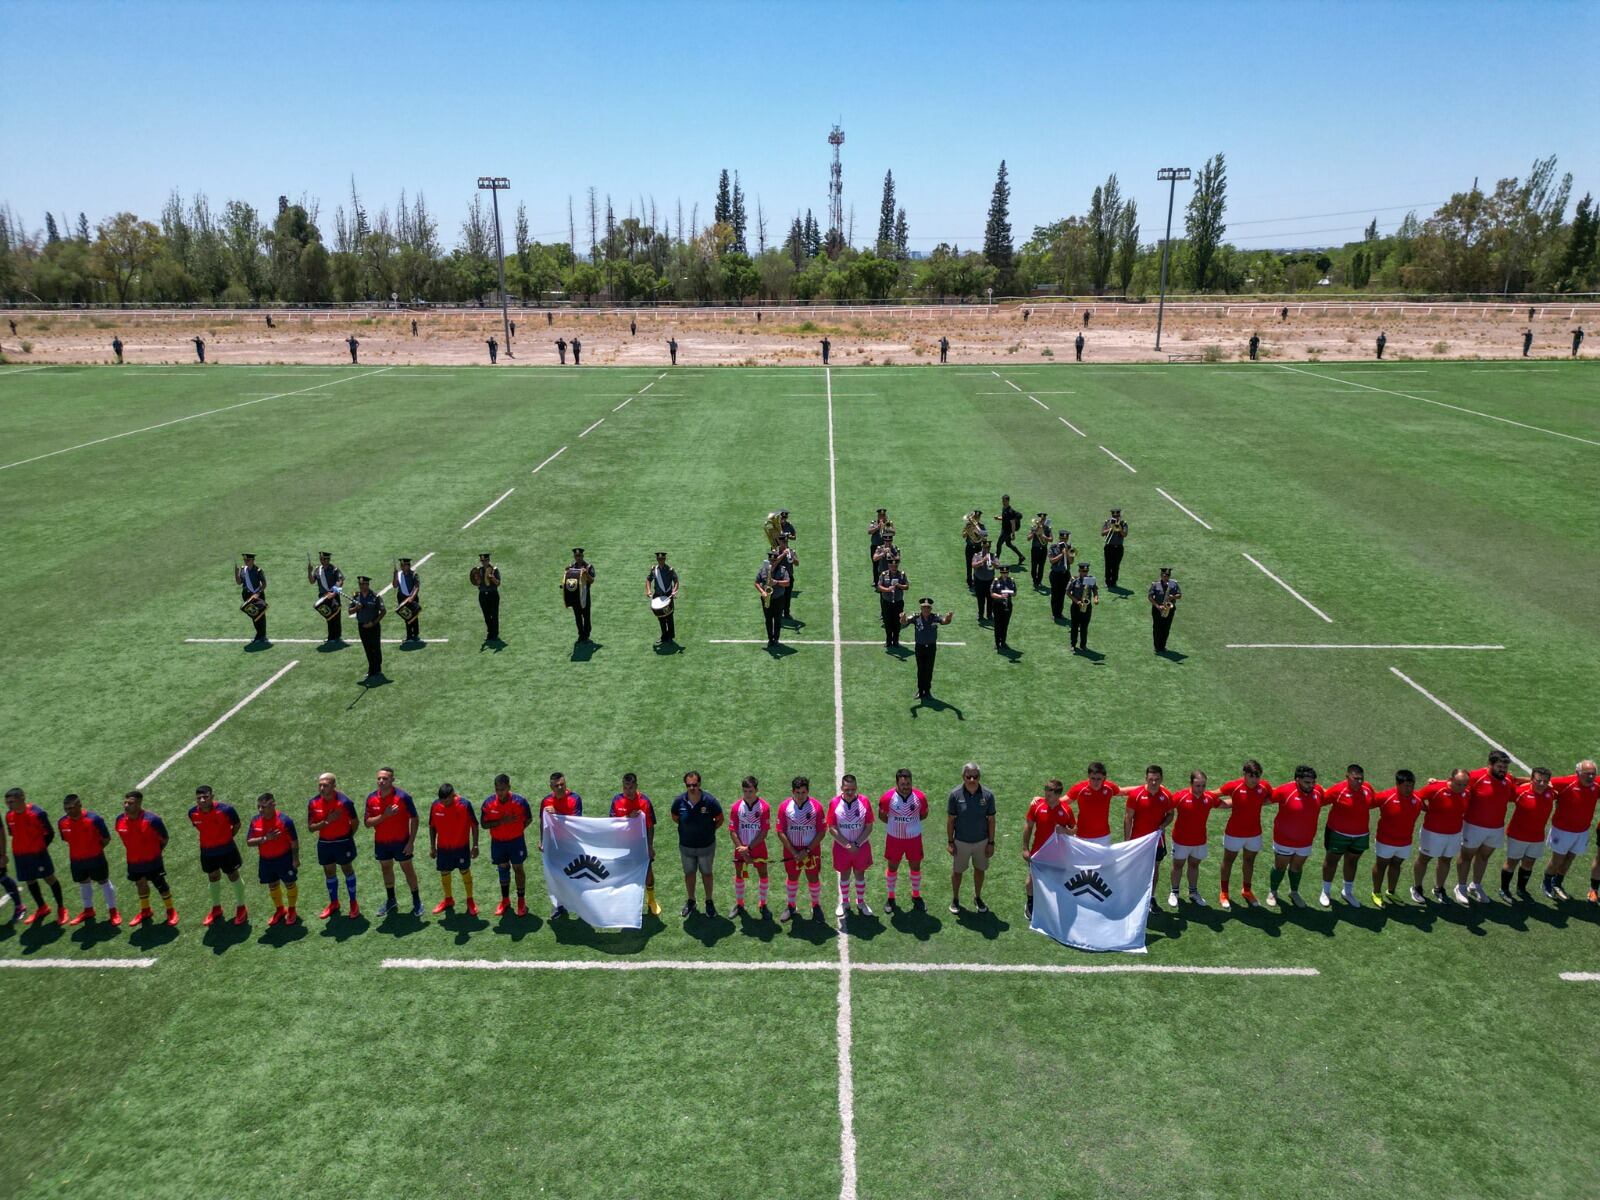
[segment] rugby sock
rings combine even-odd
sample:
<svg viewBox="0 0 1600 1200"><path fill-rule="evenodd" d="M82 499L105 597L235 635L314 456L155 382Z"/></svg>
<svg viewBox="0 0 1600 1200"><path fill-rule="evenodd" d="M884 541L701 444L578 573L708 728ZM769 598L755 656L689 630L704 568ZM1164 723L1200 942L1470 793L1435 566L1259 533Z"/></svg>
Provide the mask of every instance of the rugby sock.
<svg viewBox="0 0 1600 1200"><path fill-rule="evenodd" d="M1532 874L1532 868L1523 867L1518 869L1517 874L1518 888L1525 890Z"/></svg>
<svg viewBox="0 0 1600 1200"><path fill-rule="evenodd" d="M220 880L208 881L208 891L212 906L215 907L220 907L222 890Z"/></svg>
<svg viewBox="0 0 1600 1200"><path fill-rule="evenodd" d="M27 886L36 906L42 908L44 905L44 899L42 890L37 881L30 881Z"/></svg>
<svg viewBox="0 0 1600 1200"><path fill-rule="evenodd" d="M855 880L854 889L856 902L858 906L864 903L866 891L866 882L864 878L858 876Z"/></svg>
<svg viewBox="0 0 1600 1200"><path fill-rule="evenodd" d="M391 908L396 905L397 899L395 890L392 886L386 888L386 899L387 903Z"/></svg>
<svg viewBox="0 0 1600 1200"><path fill-rule="evenodd" d="M421 902L419 892L414 889L410 892L413 910L421 906Z"/></svg>
<svg viewBox="0 0 1600 1200"><path fill-rule="evenodd" d="M820 880L808 880L808 887L812 906L820 905L821 885Z"/></svg>
<svg viewBox="0 0 1600 1200"><path fill-rule="evenodd" d="M1288 869L1288 876L1291 892L1298 893L1303 875L1303 870Z"/></svg>
<svg viewBox="0 0 1600 1200"><path fill-rule="evenodd" d="M473 899L473 889L474 885L472 871L468 869L460 872L462 878L467 900L470 903Z"/></svg>
<svg viewBox="0 0 1600 1200"><path fill-rule="evenodd" d="M842 905L848 902L849 894L849 877L845 875L841 874L838 878L839 901Z"/></svg>
<svg viewBox="0 0 1600 1200"><path fill-rule="evenodd" d="M54 879L49 882L51 890L57 909L64 906L63 892L59 880Z"/></svg>
<svg viewBox="0 0 1600 1200"><path fill-rule="evenodd" d="M1332 886L1332 882L1328 880L1324 880L1322 884L1322 894L1331 896Z"/></svg>
<svg viewBox="0 0 1600 1200"><path fill-rule="evenodd" d="M20 909L22 904L21 895L14 880L8 875L0 875L0 886L10 898L15 909Z"/></svg>
<svg viewBox="0 0 1600 1200"><path fill-rule="evenodd" d="M454 898L452 876L447 872L441 873L441 885L445 900L452 902Z"/></svg>
<svg viewBox="0 0 1600 1200"><path fill-rule="evenodd" d="M287 885L286 891L288 908L293 909L297 908L298 892L298 886L297 882L292 882Z"/></svg>
<svg viewBox="0 0 1600 1200"><path fill-rule="evenodd" d="M269 893L275 908L280 909L284 907L284 900L281 885L274 883L269 886Z"/></svg>
<svg viewBox="0 0 1600 1200"><path fill-rule="evenodd" d="M890 869L885 872L887 899L892 902L896 898L897 875L897 870Z"/></svg>
<svg viewBox="0 0 1600 1200"><path fill-rule="evenodd" d="M769 880L765 877L759 877L758 890L759 902L762 906L766 906L768 902L769 888Z"/></svg>
<svg viewBox="0 0 1600 1200"><path fill-rule="evenodd" d="M245 886L242 878L236 876L231 882L235 900L236 907L244 907L246 902Z"/></svg>
<svg viewBox="0 0 1600 1200"><path fill-rule="evenodd" d="M330 903L337 904L339 900L338 889L338 880L336 875L325 877L325 883Z"/></svg>
<svg viewBox="0 0 1600 1200"><path fill-rule="evenodd" d="M170 889L164 890L159 893L166 909L170 913L176 909Z"/></svg>
<svg viewBox="0 0 1600 1200"><path fill-rule="evenodd" d="M798 890L798 880L794 879L788 879L785 884L785 888L787 904L790 908L794 907L796 902Z"/></svg>
<svg viewBox="0 0 1600 1200"><path fill-rule="evenodd" d="M1553 885L1553 877L1551 873L1547 871L1542 874L1542 885L1544 889L1550 889Z"/></svg>
<svg viewBox="0 0 1600 1200"><path fill-rule="evenodd" d="M508 864L503 864L497 867L498 878L502 899L508 899L510 890L510 868Z"/></svg>
<svg viewBox="0 0 1600 1200"><path fill-rule="evenodd" d="M108 909L116 908L116 890L109 880L101 884L102 893Z"/></svg>
<svg viewBox="0 0 1600 1200"><path fill-rule="evenodd" d="M355 903L357 896L357 877L353 870L345 876L346 889L351 903Z"/></svg>
<svg viewBox="0 0 1600 1200"><path fill-rule="evenodd" d="M93 907L93 885L89 882L83 882L79 884L82 901L82 908L88 909Z"/></svg>
<svg viewBox="0 0 1600 1200"><path fill-rule="evenodd" d="M921 894L921 873L919 869L913 868L910 872L911 885L913 899L920 898Z"/></svg>
<svg viewBox="0 0 1600 1200"><path fill-rule="evenodd" d="M1509 867L1503 867L1500 872L1501 888L1504 891L1509 891L1513 874L1513 869Z"/></svg>
<svg viewBox="0 0 1600 1200"><path fill-rule="evenodd" d="M1285 869L1274 867L1269 871L1269 882L1270 890L1276 894L1282 882L1285 875Z"/></svg>
<svg viewBox="0 0 1600 1200"><path fill-rule="evenodd" d="M744 904L746 883L744 877L736 875L734 881L734 888L736 904L741 906Z"/></svg>

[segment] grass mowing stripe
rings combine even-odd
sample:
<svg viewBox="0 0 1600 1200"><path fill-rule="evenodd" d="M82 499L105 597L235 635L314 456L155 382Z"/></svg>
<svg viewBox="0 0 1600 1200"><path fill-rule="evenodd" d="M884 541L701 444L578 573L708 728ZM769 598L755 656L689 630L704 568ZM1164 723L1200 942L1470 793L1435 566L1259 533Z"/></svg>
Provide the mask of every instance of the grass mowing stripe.
<svg viewBox="0 0 1600 1200"><path fill-rule="evenodd" d="M1498 742L1491 738L1481 729L1408 676L1392 665L1389 671L1410 686L1474 734L1493 749L1504 749L1503 743ZM1525 773L1530 772L1530 766L1509 751L1505 750L1511 761Z"/></svg>
<svg viewBox="0 0 1600 1200"><path fill-rule="evenodd" d="M471 970L488 971L513 970L548 971L648 971L667 970L690 971L832 971L838 969L837 963L823 960L805 961L668 960L664 959L642 960L615 959L605 960L572 959L568 960L470 959L393 957L383 959L380 968L390 970Z"/></svg>
<svg viewBox="0 0 1600 1200"><path fill-rule="evenodd" d="M1203 519L1172 496L1162 488L1156 487L1156 491L1167 500L1208 531L1213 531L1213 527Z"/></svg>
<svg viewBox="0 0 1600 1200"><path fill-rule="evenodd" d="M78 444L0 466L0 471L54 457L58 455L201 418L207 416L265 402L269 400L299 395L344 382L380 374L392 368L386 367L356 375L345 376L297 390L274 394L217 408Z"/></svg>
<svg viewBox="0 0 1600 1200"><path fill-rule="evenodd" d="M1529 430L1594 446L1600 446L1600 441L1581 437L1518 421L1473 409L1416 395L1319 374L1281 364L1277 364L1284 370L1371 391L1403 398L1407 398Z"/></svg>
<svg viewBox="0 0 1600 1200"><path fill-rule="evenodd" d="M1241 552L1243 556L1261 571L1305 606L1327 623L1333 623L1332 618L1318 608L1292 587L1266 567L1258 560L1248 553Z"/></svg>
<svg viewBox="0 0 1600 1200"><path fill-rule="evenodd" d="M290 671L298 665L298 660L292 660L257 687L143 779L136 785L141 789L146 788L230 719Z"/></svg>

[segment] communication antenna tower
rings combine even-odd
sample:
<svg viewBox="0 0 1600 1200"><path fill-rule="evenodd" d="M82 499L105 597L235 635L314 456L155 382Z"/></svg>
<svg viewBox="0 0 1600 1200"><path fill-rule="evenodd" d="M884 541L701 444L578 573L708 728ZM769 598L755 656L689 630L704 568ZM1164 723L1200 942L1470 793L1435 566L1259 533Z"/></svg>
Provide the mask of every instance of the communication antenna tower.
<svg viewBox="0 0 1600 1200"><path fill-rule="evenodd" d="M845 133L837 122L831 130L827 140L833 149L829 189L830 202L829 231L828 239L831 247L835 252L843 245L842 170L839 147L845 142Z"/></svg>

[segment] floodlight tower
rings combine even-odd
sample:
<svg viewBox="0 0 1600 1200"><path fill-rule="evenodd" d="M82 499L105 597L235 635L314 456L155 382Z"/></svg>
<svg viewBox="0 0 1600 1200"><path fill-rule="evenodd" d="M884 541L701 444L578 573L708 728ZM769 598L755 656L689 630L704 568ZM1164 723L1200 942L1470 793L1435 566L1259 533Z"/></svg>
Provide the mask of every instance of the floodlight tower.
<svg viewBox="0 0 1600 1200"><path fill-rule="evenodd" d="M829 241L835 254L842 244L843 233L842 186L842 170L839 147L845 142L845 135L840 124L834 124L827 139L833 150L829 187L830 203L830 219Z"/></svg>
<svg viewBox="0 0 1600 1200"><path fill-rule="evenodd" d="M498 206L498 190L509 190L509 179L505 177L478 177L477 186L480 190L491 190L495 223L499 288L502 310L504 343L507 358L514 357L509 325L508 304L505 283L503 246Z"/></svg>
<svg viewBox="0 0 1600 1200"><path fill-rule="evenodd" d="M1160 294L1158 304L1158 319L1155 342L1155 349L1159 352L1164 310L1164 303L1171 235L1171 228L1176 181L1182 180L1186 181L1191 178L1191 171L1188 167L1172 168L1158 169L1158 181L1169 181L1169 207L1166 226L1166 236L1163 244L1160 274Z"/></svg>

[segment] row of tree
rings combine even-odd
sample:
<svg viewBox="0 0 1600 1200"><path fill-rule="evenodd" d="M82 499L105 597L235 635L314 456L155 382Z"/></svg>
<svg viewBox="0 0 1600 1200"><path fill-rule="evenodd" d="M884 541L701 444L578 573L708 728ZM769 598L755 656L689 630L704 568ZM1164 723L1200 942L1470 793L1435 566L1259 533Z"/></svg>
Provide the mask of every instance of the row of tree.
<svg viewBox="0 0 1600 1200"><path fill-rule="evenodd" d="M811 210L794 213L782 242L769 243L767 215L756 199L753 227L738 172L721 171L709 223L701 225L699 204L676 206L675 219L642 197L620 218L611 197L588 188L585 247L570 199L566 241L534 241L526 209L518 205L505 258L507 291L526 300L733 302L976 297L1040 293L1145 296L1157 290L1162 262L1160 242L1141 242L1138 208L1113 174L1092 191L1086 212L1036 227L1019 248L1013 238L1007 165L1000 162L980 250L941 244L924 257L911 257L907 218L890 171L885 175L875 240L869 248L853 246L853 214L847 229L821 229ZM483 303L495 297L500 246L493 218L475 191L453 246L445 249L434 214L421 194L372 211L353 182L325 236L317 200L281 198L270 223L249 203L234 198L216 210L202 193L187 199L174 190L155 222L122 211L92 226L83 212L73 221L46 213L43 228L31 230L9 207L0 207L0 300L57 303L139 302L232 304L414 301ZM1600 288L1600 211L1586 194L1567 218L1572 176L1557 174L1554 156L1535 161L1527 176L1456 194L1425 219L1410 212L1391 235L1379 236L1375 218L1361 240L1320 251L1242 250L1226 241L1227 171L1220 152L1198 169L1169 257L1169 286L1176 291L1279 293L1322 287L1348 291L1459 293L1588 291Z"/></svg>

